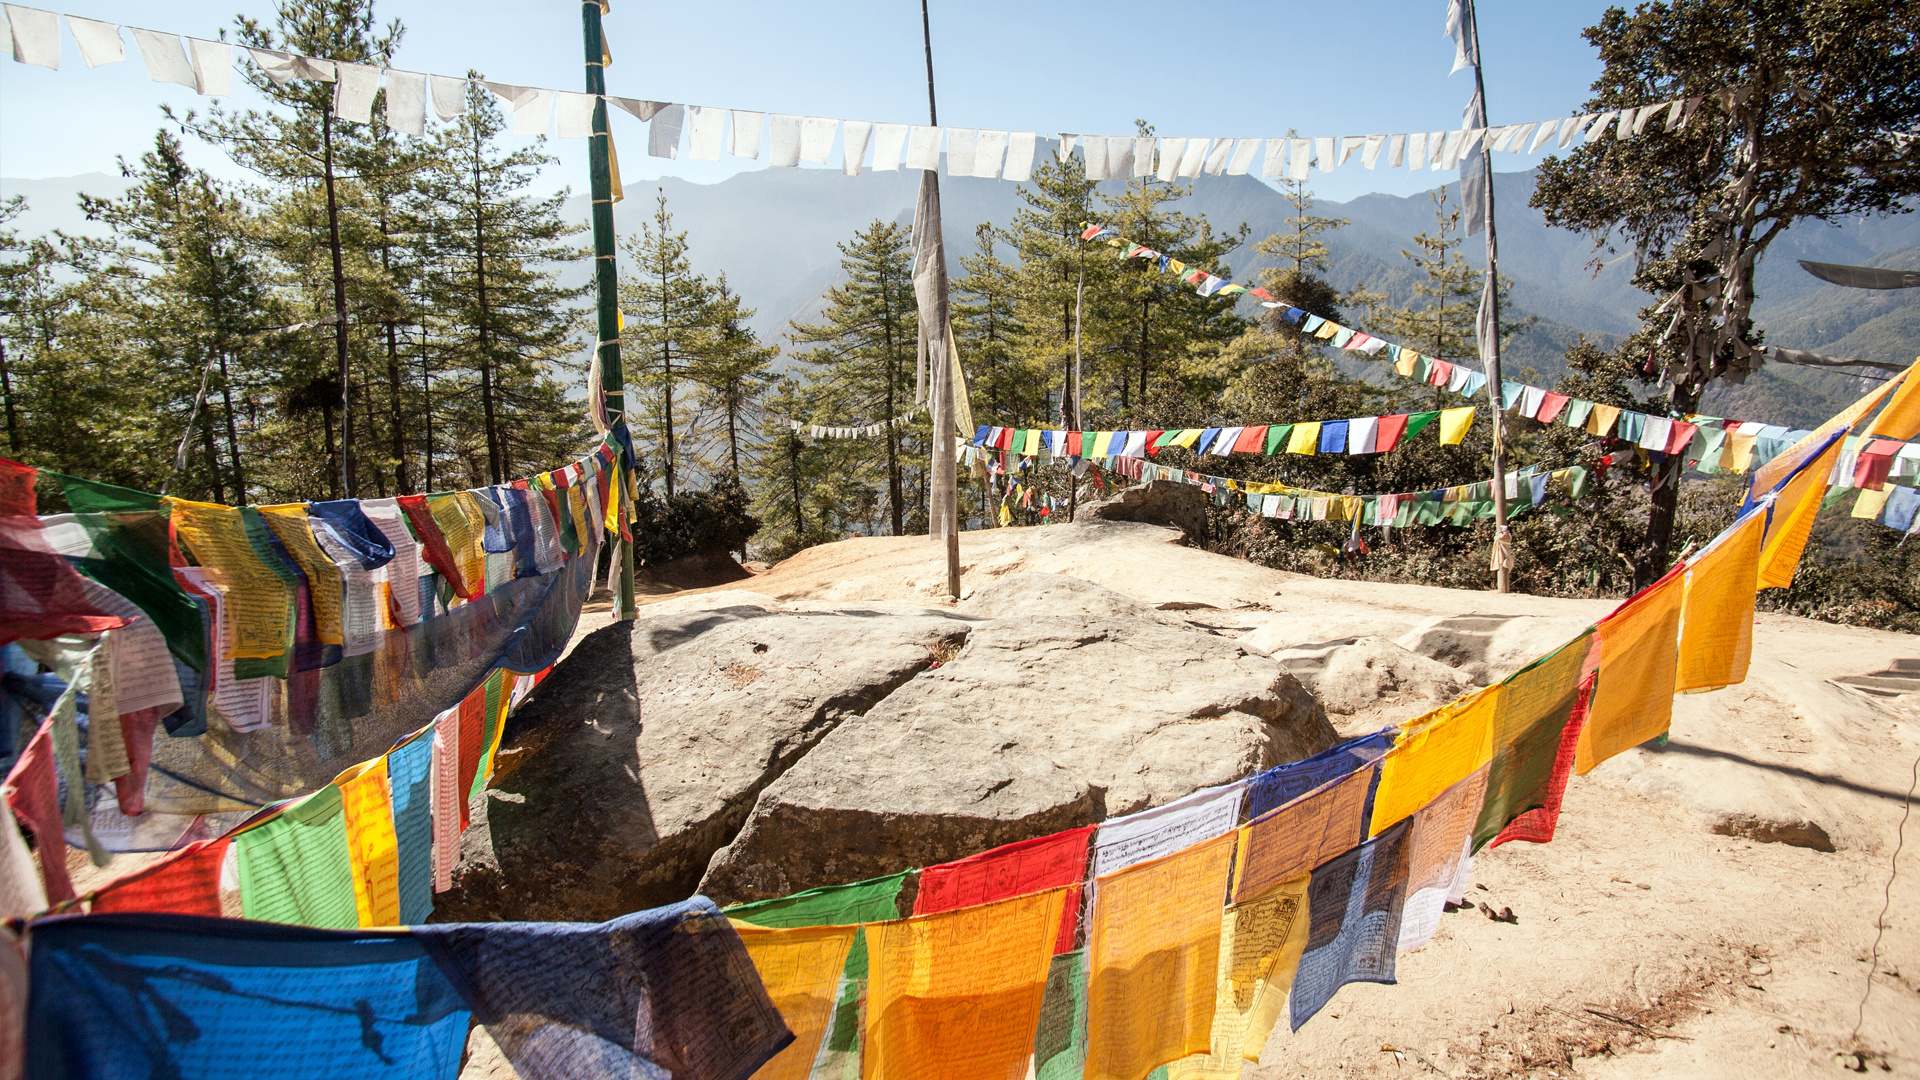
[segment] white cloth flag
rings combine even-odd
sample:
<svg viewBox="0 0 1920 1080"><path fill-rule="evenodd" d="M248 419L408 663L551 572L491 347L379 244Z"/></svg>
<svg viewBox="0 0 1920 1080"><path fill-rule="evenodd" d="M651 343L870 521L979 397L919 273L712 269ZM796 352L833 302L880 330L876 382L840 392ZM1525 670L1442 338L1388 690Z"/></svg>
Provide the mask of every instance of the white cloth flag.
<svg viewBox="0 0 1920 1080"><path fill-rule="evenodd" d="M1132 163L1132 175L1136 177L1148 177L1155 174L1155 148L1158 140L1151 136L1138 136L1133 139L1131 159Z"/></svg>
<svg viewBox="0 0 1920 1080"><path fill-rule="evenodd" d="M1081 144L1085 178L1091 181L1101 181L1109 178L1107 149L1107 140L1106 136L1088 135L1081 138Z"/></svg>
<svg viewBox="0 0 1920 1080"><path fill-rule="evenodd" d="M649 137L649 156L676 159L687 110L685 104L666 104L658 108L650 122Z"/></svg>
<svg viewBox="0 0 1920 1080"><path fill-rule="evenodd" d="M1425 169L1427 156L1426 150L1427 144L1427 134L1423 132L1416 132L1407 135L1408 143L1407 151L1410 171Z"/></svg>
<svg viewBox="0 0 1920 1080"><path fill-rule="evenodd" d="M375 66L341 62L336 64L336 80L332 114L338 118L358 123L370 123L373 100L379 90L381 69ZM552 91L535 91L550 95ZM541 126L544 131L544 121Z"/></svg>
<svg viewBox="0 0 1920 1080"><path fill-rule="evenodd" d="M1003 179L1018 182L1026 182L1031 179L1033 162L1037 147L1037 134L1032 132L1013 132L1009 136ZM1150 150L1147 159L1151 160Z"/></svg>
<svg viewBox="0 0 1920 1080"><path fill-rule="evenodd" d="M1308 180L1313 148L1312 140L1305 138L1295 138L1290 140L1290 167L1289 178L1295 180Z"/></svg>
<svg viewBox="0 0 1920 1080"><path fill-rule="evenodd" d="M1211 456L1218 456L1227 457L1231 455L1233 447L1243 429L1239 427L1228 427L1219 430L1208 452Z"/></svg>
<svg viewBox="0 0 1920 1080"><path fill-rule="evenodd" d="M666 106L659 102L608 95L606 99L609 103L618 107L632 115L641 122L649 122Z"/></svg>
<svg viewBox="0 0 1920 1080"><path fill-rule="evenodd" d="M138 28L130 28L152 81L172 83L197 89L197 84L190 64L177 36Z"/></svg>
<svg viewBox="0 0 1920 1080"><path fill-rule="evenodd" d="M124 46L116 24L67 15L67 24L78 46L82 60L90 68L126 60Z"/></svg>
<svg viewBox="0 0 1920 1080"><path fill-rule="evenodd" d="M1254 158L1261 146L1261 139L1241 139L1236 142L1226 171L1228 175L1243 176L1249 172Z"/></svg>
<svg viewBox="0 0 1920 1080"><path fill-rule="evenodd" d="M1445 146L1449 132L1437 131L1429 134L1428 139L1428 166L1437 171L1445 168Z"/></svg>
<svg viewBox="0 0 1920 1080"><path fill-rule="evenodd" d="M776 167L798 167L800 151L802 116L787 114L772 114L770 118L771 130L771 151L769 164Z"/></svg>
<svg viewBox="0 0 1920 1080"><path fill-rule="evenodd" d="M1224 172L1230 160L1235 140L1231 139L1215 139L1205 161L1204 172L1208 175L1219 175Z"/></svg>
<svg viewBox="0 0 1920 1080"><path fill-rule="evenodd" d="M1135 172L1135 151L1138 139L1123 137L1108 137L1107 142L1107 171L1110 179L1124 179Z"/></svg>
<svg viewBox="0 0 1920 1080"><path fill-rule="evenodd" d="M1510 134L1504 149L1516 153L1531 152L1527 144L1538 124L1534 123L1526 123L1509 129Z"/></svg>
<svg viewBox="0 0 1920 1080"><path fill-rule="evenodd" d="M391 598L391 607L398 612L398 624L403 627L413 625L420 620L418 545L395 498L361 500L361 509L393 546L395 558L375 570L375 581L384 583Z"/></svg>
<svg viewBox="0 0 1920 1080"><path fill-rule="evenodd" d="M1267 138L1265 142L1265 155L1261 172L1263 178L1276 178L1284 175L1287 139L1281 138Z"/></svg>
<svg viewBox="0 0 1920 1080"><path fill-rule="evenodd" d="M449 121L464 113L467 107L466 97L468 84L466 80L431 74L428 78L434 112L441 121Z"/></svg>
<svg viewBox="0 0 1920 1080"><path fill-rule="evenodd" d="M1536 152L1544 145L1553 139L1560 127L1561 121L1541 122L1527 149L1528 153Z"/></svg>
<svg viewBox="0 0 1920 1080"><path fill-rule="evenodd" d="M593 113L598 100L595 95L576 92L556 92L556 101L554 113L556 136L563 139L591 138ZM389 101L393 94L389 88Z"/></svg>
<svg viewBox="0 0 1920 1080"><path fill-rule="evenodd" d="M973 172L977 140L977 129L961 128L946 128L947 143L946 164L948 176L971 176Z"/></svg>
<svg viewBox="0 0 1920 1080"><path fill-rule="evenodd" d="M1154 809L1106 821L1099 825L1094 842L1093 874L1097 877L1178 851L1188 846L1226 834L1237 826L1246 783L1242 781L1204 790Z"/></svg>
<svg viewBox="0 0 1920 1080"><path fill-rule="evenodd" d="M390 69L384 74L387 92L385 108L387 124L391 129L415 136L425 135L427 86L425 74Z"/></svg>
<svg viewBox="0 0 1920 1080"><path fill-rule="evenodd" d="M976 146L974 167L972 175L976 177L994 179L999 178L1008 143L1009 132L997 130L980 130Z"/></svg>
<svg viewBox="0 0 1920 1080"><path fill-rule="evenodd" d="M1342 137L1339 160L1339 164L1344 166L1366 143L1366 137L1358 136Z"/></svg>
<svg viewBox="0 0 1920 1080"><path fill-rule="evenodd" d="M732 125L730 138L729 153L734 156L755 159L759 158L761 136L765 120L765 112L733 110L731 114Z"/></svg>
<svg viewBox="0 0 1920 1080"><path fill-rule="evenodd" d="M1462 149L1466 134L1465 130L1455 130L1447 133L1443 146L1436 153L1437 160L1434 164L1435 170L1450 170L1458 167L1458 163L1462 155Z"/></svg>
<svg viewBox="0 0 1920 1080"><path fill-rule="evenodd" d="M1375 169L1382 150L1387 140L1387 135L1368 135L1365 139L1365 146L1362 158L1363 167L1370 170Z"/></svg>
<svg viewBox="0 0 1920 1080"><path fill-rule="evenodd" d="M693 160L717 160L721 157L726 109L716 107L691 106L689 121L689 157Z"/></svg>
<svg viewBox="0 0 1920 1080"><path fill-rule="evenodd" d="M7 4L3 5L11 31L14 61L58 70L60 52L59 17L57 13Z"/></svg>
<svg viewBox="0 0 1920 1080"><path fill-rule="evenodd" d="M873 138L874 148L873 168L877 171L899 171L901 158L906 145L908 125L896 123L877 123L874 128Z"/></svg>
<svg viewBox="0 0 1920 1080"><path fill-rule="evenodd" d="M859 175L874 126L871 121L844 121L843 130L843 173L847 175Z"/></svg>
<svg viewBox="0 0 1920 1080"><path fill-rule="evenodd" d="M806 117L802 120L799 155L801 161L823 165L828 162L834 137L839 125L839 120L830 118Z"/></svg>
<svg viewBox="0 0 1920 1080"><path fill-rule="evenodd" d="M1558 148L1563 149L1569 148L1585 127L1596 119L1597 114L1587 114L1580 116L1569 117L1562 121L1558 141Z"/></svg>
<svg viewBox="0 0 1920 1080"><path fill-rule="evenodd" d="M1058 160L1064 164L1070 161L1072 151L1078 138L1078 134L1061 133L1056 150Z"/></svg>
<svg viewBox="0 0 1920 1080"><path fill-rule="evenodd" d="M1389 148L1388 155L1390 168L1399 168L1403 166L1407 149L1408 134L1392 134L1389 139Z"/></svg>
<svg viewBox="0 0 1920 1080"><path fill-rule="evenodd" d="M910 130L907 146L906 168L916 170L937 170L940 163L939 158L941 131L940 127L913 125Z"/></svg>
<svg viewBox="0 0 1920 1080"><path fill-rule="evenodd" d="M231 94L232 76L232 46L226 43L189 37L187 40L196 74L196 89L202 96L227 96Z"/></svg>
<svg viewBox="0 0 1920 1080"><path fill-rule="evenodd" d="M1352 454L1369 454L1377 452L1377 427L1378 417L1362 417L1349 420L1347 453Z"/></svg>
<svg viewBox="0 0 1920 1080"><path fill-rule="evenodd" d="M1171 182L1175 177L1179 166L1184 156L1187 142L1185 138L1159 138L1157 147L1158 159L1155 176L1163 182Z"/></svg>
<svg viewBox="0 0 1920 1080"><path fill-rule="evenodd" d="M1449 0L1445 26L1445 34L1453 40L1456 47L1456 55L1449 75L1474 65L1470 52L1464 0Z"/></svg>
<svg viewBox="0 0 1920 1080"><path fill-rule="evenodd" d="M1189 138L1175 174L1181 178L1193 178L1198 177L1205 164L1211 143L1207 138Z"/></svg>
<svg viewBox="0 0 1920 1080"><path fill-rule="evenodd" d="M1314 141L1315 154L1321 170L1323 174L1330 172L1336 167L1335 154L1335 139L1331 137L1316 137Z"/></svg>
<svg viewBox="0 0 1920 1080"><path fill-rule="evenodd" d="M1672 432L1673 422L1670 418L1649 415L1644 425L1639 445L1643 449L1664 452Z"/></svg>

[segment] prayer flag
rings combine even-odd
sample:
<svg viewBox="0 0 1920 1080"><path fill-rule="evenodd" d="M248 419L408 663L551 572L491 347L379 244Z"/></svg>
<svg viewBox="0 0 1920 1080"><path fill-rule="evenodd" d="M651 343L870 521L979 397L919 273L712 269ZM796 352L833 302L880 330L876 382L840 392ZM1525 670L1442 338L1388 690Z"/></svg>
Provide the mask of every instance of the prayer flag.
<svg viewBox="0 0 1920 1080"><path fill-rule="evenodd" d="M1346 452L1349 420L1335 420L1322 422L1318 451L1324 454L1340 454Z"/></svg>
<svg viewBox="0 0 1920 1080"><path fill-rule="evenodd" d="M124 46L116 24L70 15L66 19L83 61L90 68L125 60ZM21 60L18 41L21 34L20 23L14 21L15 59ZM58 52L57 27L53 36L53 61L57 66Z"/></svg>
<svg viewBox="0 0 1920 1080"><path fill-rule="evenodd" d="M1210 1050L1220 939L1221 900L1236 841L1227 834L1099 878L1088 950L1089 962L1087 1080L1138 1080L1162 1064Z"/></svg>
<svg viewBox="0 0 1920 1080"><path fill-rule="evenodd" d="M1255 453L1262 453L1269 425L1245 426L1240 429L1237 437L1231 448L1234 452Z"/></svg>
<svg viewBox="0 0 1920 1080"><path fill-rule="evenodd" d="M1470 843L1476 819L1480 816L1488 782L1488 769L1483 767L1457 782L1414 815L1409 844L1409 871L1406 900L1396 947L1402 950L1420 949L1432 939L1449 895L1455 893L1456 878L1463 862L1470 859Z"/></svg>
<svg viewBox="0 0 1920 1080"><path fill-rule="evenodd" d="M1493 721L1492 758L1485 783L1485 799L1470 830L1473 851L1482 848L1519 816L1543 806L1569 722L1578 698L1579 685L1589 661L1594 633L1592 629L1508 677Z"/></svg>
<svg viewBox="0 0 1920 1080"><path fill-rule="evenodd" d="M1371 820L1370 835L1379 835L1396 822L1404 820L1454 784L1487 763L1491 756L1493 727L1503 689L1499 683L1443 705L1406 725L1392 748L1381 760L1381 778Z"/></svg>
<svg viewBox="0 0 1920 1080"><path fill-rule="evenodd" d="M1308 422L1293 425L1291 436L1287 446L1287 453L1313 455L1320 442L1321 422Z"/></svg>
<svg viewBox="0 0 1920 1080"><path fill-rule="evenodd" d="M1086 1046L1086 955L1083 949L1054 957L1049 967L1047 983L1033 1044L1034 1080L1081 1080Z"/></svg>
<svg viewBox="0 0 1920 1080"><path fill-rule="evenodd" d="M221 864L232 841L222 838L214 841L197 841L170 854L159 862L115 880L94 894L88 907L93 914L124 912L153 912L220 917L223 911L219 888ZM9 822L0 822L0 826L11 827Z"/></svg>
<svg viewBox="0 0 1920 1080"><path fill-rule="evenodd" d="M1617 754L1666 732L1669 726L1677 669L1678 632L1684 591L1685 563L1627 602L1598 624L1599 648L1598 678L1591 708L1579 742L1576 771L1582 775Z"/></svg>
<svg viewBox="0 0 1920 1080"><path fill-rule="evenodd" d="M1758 567L1758 587L1785 587L1791 584L1842 448L1840 431L1829 436L1830 444L1779 486L1777 495L1768 510L1768 522ZM1755 471L1757 485L1765 469ZM1600 693L1605 696L1604 679Z"/></svg>
<svg viewBox="0 0 1920 1080"><path fill-rule="evenodd" d="M359 925L363 927L399 925L398 870L398 850L388 790L387 762L383 756L343 772L335 781L341 792Z"/></svg>
<svg viewBox="0 0 1920 1080"><path fill-rule="evenodd" d="M977 1077L992 1080L1021 1080L1032 1056L1057 931L1068 889L1058 888L974 907L868 925L874 955L868 997L863 1075L875 1077Z"/></svg>
<svg viewBox="0 0 1920 1080"><path fill-rule="evenodd" d="M1398 447L1408 427L1409 414L1397 414L1378 418L1375 437L1375 452L1390 452Z"/></svg>
<svg viewBox="0 0 1920 1080"><path fill-rule="evenodd" d="M1440 416L1440 440L1442 445L1458 445L1462 443L1470 427L1475 411L1474 407L1462 407L1441 411Z"/></svg>
<svg viewBox="0 0 1920 1080"><path fill-rule="evenodd" d="M1765 529L1765 513L1750 511L1687 564L1679 638L1679 656L1675 688L1679 693L1743 683L1749 666L1757 590L1754 586Z"/></svg>
<svg viewBox="0 0 1920 1080"><path fill-rule="evenodd" d="M1516 840L1534 843L1548 843L1553 838L1566 786L1574 765L1581 733L1586 721L1597 672L1588 672L1577 688L1574 705L1560 736L1555 758L1547 780L1533 798L1539 804L1521 813L1492 840L1491 847Z"/></svg>
<svg viewBox="0 0 1920 1080"><path fill-rule="evenodd" d="M1168 1080L1240 1080L1243 1060L1257 1060L1284 1008L1288 990L1306 941L1309 925L1307 906L1308 877L1304 873L1253 898L1228 906L1221 916L1213 1021L1209 1053L1193 1055L1173 1062L1166 1069Z"/></svg>
<svg viewBox="0 0 1920 1080"><path fill-rule="evenodd" d="M985 903L1063 886L1070 886L1055 946L1056 954L1071 951L1077 934L1081 887L1086 874L1089 845L1097 826L1084 827L1005 845L959 860L923 869L920 876L913 914L924 915Z"/></svg>
<svg viewBox="0 0 1920 1080"><path fill-rule="evenodd" d="M1278 452L1285 446L1294 426L1290 424L1271 425L1267 433L1264 450L1265 455L1272 455Z"/></svg>
<svg viewBox="0 0 1920 1080"><path fill-rule="evenodd" d="M342 792L337 785L331 784L280 811L276 817L237 833L234 839L243 913L247 919L338 929L359 928L355 881Z"/></svg>
<svg viewBox="0 0 1920 1080"><path fill-rule="evenodd" d="M1395 956L1409 872L1409 822L1403 822L1313 871L1308 893L1309 935L1290 992L1290 1024L1295 1031L1323 1007L1344 983L1361 981L1393 984Z"/></svg>
<svg viewBox="0 0 1920 1080"><path fill-rule="evenodd" d="M1339 776L1259 817L1238 830L1233 898L1236 902L1249 900L1276 886L1307 874L1312 869L1363 842L1367 823L1365 811L1378 775L1375 764L1368 763L1349 773Z"/></svg>
<svg viewBox="0 0 1920 1080"><path fill-rule="evenodd" d="M737 922L734 927L771 1001L794 1036L794 1040L752 1075L759 1080L807 1080L821 1041L832 1018L837 993L848 952L860 928L856 926L831 926L770 929Z"/></svg>

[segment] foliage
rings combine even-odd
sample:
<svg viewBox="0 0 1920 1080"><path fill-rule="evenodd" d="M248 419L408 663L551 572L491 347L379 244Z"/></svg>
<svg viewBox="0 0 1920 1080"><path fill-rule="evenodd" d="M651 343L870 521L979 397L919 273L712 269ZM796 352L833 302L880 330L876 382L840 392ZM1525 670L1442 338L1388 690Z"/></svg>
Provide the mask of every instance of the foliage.
<svg viewBox="0 0 1920 1080"><path fill-rule="evenodd" d="M759 531L760 522L750 511L752 499L742 484L729 476L706 489L663 495L645 485L635 506L634 524L635 550L644 565L659 566L681 557L719 551L744 552L750 539Z"/></svg>

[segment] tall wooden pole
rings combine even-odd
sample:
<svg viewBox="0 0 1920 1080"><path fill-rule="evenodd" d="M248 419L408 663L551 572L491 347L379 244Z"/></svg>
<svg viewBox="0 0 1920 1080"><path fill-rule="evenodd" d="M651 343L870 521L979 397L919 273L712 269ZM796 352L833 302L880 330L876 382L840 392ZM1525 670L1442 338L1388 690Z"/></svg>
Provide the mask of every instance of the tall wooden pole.
<svg viewBox="0 0 1920 1080"><path fill-rule="evenodd" d="M1504 433L1503 379L1501 371L1495 203L1491 151L1484 136L1477 151L1484 179L1484 212L1486 239L1486 268L1480 325L1481 349L1487 377L1487 388L1492 419L1492 443L1491 454L1495 533L1494 557L1497 592L1510 592L1512 549L1507 505ZM1473 124L1483 129L1488 128L1476 10L1473 0L1466 0L1468 31L1471 36L1475 88Z"/></svg>
<svg viewBox="0 0 1920 1080"><path fill-rule="evenodd" d="M596 95L589 148L591 215L595 262L594 271L597 305L597 346L602 392L609 426L625 420L624 379L620 347L610 136L604 70L606 54L601 20L608 7L604 0L582 0L586 93ZM618 545L618 617L627 621L637 617L634 590L634 554L632 544Z"/></svg>
<svg viewBox="0 0 1920 1080"><path fill-rule="evenodd" d="M951 350L950 315L937 170L923 171L915 225L929 235L915 237L915 250L923 264L915 266L916 294L924 327L929 360L933 365L933 434L931 456L932 487L930 533L943 540L947 565L947 592L952 599L960 597L957 476L953 366L955 362ZM921 0L924 45L927 71L930 126L938 127L928 2Z"/></svg>

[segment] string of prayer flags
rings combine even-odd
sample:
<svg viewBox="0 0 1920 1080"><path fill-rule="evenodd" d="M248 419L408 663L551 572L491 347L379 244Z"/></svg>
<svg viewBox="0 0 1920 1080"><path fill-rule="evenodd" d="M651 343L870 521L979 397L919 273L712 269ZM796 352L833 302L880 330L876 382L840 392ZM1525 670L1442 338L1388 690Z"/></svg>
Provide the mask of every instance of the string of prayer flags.
<svg viewBox="0 0 1920 1080"><path fill-rule="evenodd" d="M787 428L794 433L805 433L814 438L833 438L878 437L890 430L904 428L926 409L926 405L917 405L908 412L877 424L861 426L832 426L807 424L798 420L787 420Z"/></svg>
<svg viewBox="0 0 1920 1080"><path fill-rule="evenodd" d="M1068 430L1027 429L978 425L970 445L1029 458L1049 451L1055 460L1071 457L1153 458L1169 447L1185 448L1201 456L1228 456L1234 453L1273 455L1282 451L1293 454L1369 454L1391 452L1438 420L1441 445L1458 445L1464 440L1477 409L1470 406L1450 410L1286 424L1214 428L1084 432ZM844 429L818 429L830 433Z"/></svg>
<svg viewBox="0 0 1920 1080"><path fill-rule="evenodd" d="M1056 888L981 905L868 925L873 957L868 998L863 1076L984 1077L993 1080L1021 1080L1031 1060L1058 929L1070 888Z"/></svg>

